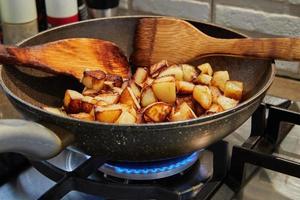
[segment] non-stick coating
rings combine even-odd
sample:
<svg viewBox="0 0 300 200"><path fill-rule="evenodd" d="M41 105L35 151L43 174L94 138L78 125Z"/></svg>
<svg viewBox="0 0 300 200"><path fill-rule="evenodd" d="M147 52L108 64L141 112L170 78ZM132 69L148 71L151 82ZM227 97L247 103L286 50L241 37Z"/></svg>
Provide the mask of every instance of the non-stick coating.
<svg viewBox="0 0 300 200"><path fill-rule="evenodd" d="M87 154L102 156L111 160L141 161L156 160L183 155L204 148L228 135L248 119L258 106L271 83L274 75L274 69L270 60L261 60L218 56L200 59L195 64L210 62L215 70L228 70L232 80L243 80L245 88L243 103L231 110L211 116L182 122L144 125L136 125L124 126L82 121L66 117L57 116L46 112L39 107L43 105L52 106L61 106L64 92L68 88L80 90L82 86L70 77L50 75L36 70L7 66L1 70L1 83L10 100L26 117L43 124L57 133L68 131L75 135L75 142L72 146ZM22 43L21 46L34 45L65 38L84 37L99 38L115 42L128 56L132 51L132 44L136 25L139 17L120 17L111 19L100 19L87 21L54 29L40 34ZM235 38L244 36L232 31L212 25L198 22L191 22L199 29L209 35L224 38Z"/></svg>

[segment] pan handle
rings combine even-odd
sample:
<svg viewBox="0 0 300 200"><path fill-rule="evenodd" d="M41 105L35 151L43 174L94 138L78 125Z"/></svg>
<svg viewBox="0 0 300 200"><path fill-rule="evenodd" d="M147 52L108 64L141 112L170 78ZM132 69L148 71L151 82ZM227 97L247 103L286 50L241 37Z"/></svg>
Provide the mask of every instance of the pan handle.
<svg viewBox="0 0 300 200"><path fill-rule="evenodd" d="M31 159L40 160L44 160L49 159L55 156L62 151L67 144L71 142L72 138L68 137L60 137L49 129L37 123L29 121L16 119L2 119L0 122L0 153L7 152L13 152L20 153L26 156Z"/></svg>

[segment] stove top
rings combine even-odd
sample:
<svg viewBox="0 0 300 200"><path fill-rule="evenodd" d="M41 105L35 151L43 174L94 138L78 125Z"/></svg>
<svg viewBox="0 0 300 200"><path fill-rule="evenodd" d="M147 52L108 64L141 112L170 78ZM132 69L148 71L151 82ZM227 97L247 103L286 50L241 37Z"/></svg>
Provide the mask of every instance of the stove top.
<svg viewBox="0 0 300 200"><path fill-rule="evenodd" d="M30 167L27 160L18 155L19 162L12 166L18 166L19 175L15 172L12 177L0 187L0 199L20 199L24 200L39 199L86 199L90 200L99 199L213 199L265 199L276 191L279 195L272 198L277 199L298 199L300 191L300 180L293 177L300 177L300 155L299 148L287 157L282 155L283 150L292 146L285 143L287 141L296 148L300 143L300 127L291 125L291 123L300 124L299 113L286 110L286 108L299 111L299 105L286 100L266 96L265 101L248 121L224 140L212 145L207 149L177 158L153 163L126 163L110 162L94 157L90 157L71 150L66 150L56 157L46 162L31 162L34 167ZM287 174L284 179L281 175L281 182L268 181L273 184L266 189L265 185L258 186L261 181L261 176L271 176L258 166ZM286 184L288 186L295 186L289 192L283 191L281 183L288 180L293 181ZM294 133L298 133L299 138L295 139ZM11 159L16 154L5 154L9 155ZM290 160L295 157L299 158L299 160ZM274 178L277 173L272 171ZM29 166L26 170L22 171L27 166Z"/></svg>

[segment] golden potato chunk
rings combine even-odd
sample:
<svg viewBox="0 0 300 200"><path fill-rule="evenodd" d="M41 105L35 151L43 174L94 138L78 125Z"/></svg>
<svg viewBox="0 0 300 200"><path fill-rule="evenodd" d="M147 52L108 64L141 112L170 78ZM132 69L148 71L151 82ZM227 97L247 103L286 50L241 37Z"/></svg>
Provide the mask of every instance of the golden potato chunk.
<svg viewBox="0 0 300 200"><path fill-rule="evenodd" d="M195 112L194 107L195 100L193 99L192 95L187 95L183 96L178 96L176 100L176 106L178 106L182 104L183 102L187 103L190 108Z"/></svg>
<svg viewBox="0 0 300 200"><path fill-rule="evenodd" d="M194 66L186 64L182 64L181 67L182 65L183 76L183 80L186 81L190 82L196 78L197 76L198 75L196 70Z"/></svg>
<svg viewBox="0 0 300 200"><path fill-rule="evenodd" d="M143 68L137 68L137 69L133 77L134 82L139 85L141 84L147 79L148 73L147 69Z"/></svg>
<svg viewBox="0 0 300 200"><path fill-rule="evenodd" d="M183 102L183 103L179 105L172 109L172 111L169 117L169 120L172 121L181 121L186 120L193 119L197 117L193 111L188 105L186 102Z"/></svg>
<svg viewBox="0 0 300 200"><path fill-rule="evenodd" d="M137 120L136 116L134 116L134 115L127 111L123 111L119 118L117 119L115 123L118 124L135 124Z"/></svg>
<svg viewBox="0 0 300 200"><path fill-rule="evenodd" d="M173 103L176 101L176 89L175 78L172 76L164 76L166 77L162 77L158 78L153 82L152 87L154 93L158 100L163 101L163 102L172 104Z"/></svg>
<svg viewBox="0 0 300 200"><path fill-rule="evenodd" d="M109 84L110 84L114 87L121 87L123 83L123 81L122 77L117 75L107 74L106 77L105 82L109 82Z"/></svg>
<svg viewBox="0 0 300 200"><path fill-rule="evenodd" d="M206 74L210 76L214 75L213 74L213 70L210 64L209 63L205 63L203 64L202 64L196 67L200 70L201 75L202 74Z"/></svg>
<svg viewBox="0 0 300 200"><path fill-rule="evenodd" d="M100 94L93 98L96 99L98 101L102 101L108 104L114 104L118 102L120 97L120 95L116 93L102 93L104 94Z"/></svg>
<svg viewBox="0 0 300 200"><path fill-rule="evenodd" d="M207 74L200 74L196 79L195 81L198 83L205 85L211 85L212 76L211 76Z"/></svg>
<svg viewBox="0 0 300 200"><path fill-rule="evenodd" d="M70 116L77 119L90 121L94 121L94 116L88 113L81 112L81 113L74 114L70 114Z"/></svg>
<svg viewBox="0 0 300 200"><path fill-rule="evenodd" d="M173 65L160 72L159 76L157 77L170 76L174 76L176 80L181 81L183 80L183 71L181 65Z"/></svg>
<svg viewBox="0 0 300 200"><path fill-rule="evenodd" d="M103 88L106 75L103 71L99 70L95 70L89 71L91 70L88 70L84 71L83 77L81 81L87 88L99 91L100 90Z"/></svg>
<svg viewBox="0 0 300 200"><path fill-rule="evenodd" d="M120 116L122 112L123 107L122 106L118 104L114 104L114 105L101 106L97 106L95 109L95 114L94 112L95 118L95 120L102 122L110 123L114 123Z"/></svg>
<svg viewBox="0 0 300 200"><path fill-rule="evenodd" d="M162 102L155 102L155 103L148 105L144 110L144 117L145 121L150 122L161 122L165 121L167 117L170 113L172 109L172 106L169 104Z"/></svg>
<svg viewBox="0 0 300 200"><path fill-rule="evenodd" d="M149 72L149 73L152 78L156 78L162 70L166 69L168 66L168 64L166 60L163 60L159 62L151 66L150 65Z"/></svg>
<svg viewBox="0 0 300 200"><path fill-rule="evenodd" d="M81 112L82 110L82 103L83 95L76 91L72 90L66 90L64 98L64 107L67 113L72 113L72 114Z"/></svg>
<svg viewBox="0 0 300 200"><path fill-rule="evenodd" d="M135 109L139 109L141 108L139 103L131 88L130 87L126 87L123 91L121 95L120 96L119 103L134 107Z"/></svg>
<svg viewBox="0 0 300 200"><path fill-rule="evenodd" d="M223 96L219 96L217 100L218 104L225 110L227 110L233 108L237 106L238 102L237 100L233 99Z"/></svg>
<svg viewBox="0 0 300 200"><path fill-rule="evenodd" d="M228 81L225 83L225 87L224 94L225 96L231 98L238 100L240 100L242 98L243 88L243 83L239 81Z"/></svg>
<svg viewBox="0 0 300 200"><path fill-rule="evenodd" d="M211 92L207 86L197 85L194 87L193 94L193 98L205 109L209 109L212 103L212 97Z"/></svg>
<svg viewBox="0 0 300 200"><path fill-rule="evenodd" d="M213 77L211 83L212 85L217 87L222 91L224 92L225 88L225 84L230 78L229 79L229 75L228 71L216 71L213 75Z"/></svg>
<svg viewBox="0 0 300 200"><path fill-rule="evenodd" d="M176 90L178 94L192 94L193 92L193 90L195 86L193 83L185 81L176 81Z"/></svg>
<svg viewBox="0 0 300 200"><path fill-rule="evenodd" d="M140 88L134 81L130 81L129 86L137 99L139 100L141 96L141 92Z"/></svg>
<svg viewBox="0 0 300 200"><path fill-rule="evenodd" d="M217 103L217 98L221 95L223 94L221 92L217 87L213 86L209 86L210 91L211 89L212 99L213 103Z"/></svg>
<svg viewBox="0 0 300 200"><path fill-rule="evenodd" d="M157 102L157 100L156 96L155 96L151 86L146 86L146 87L142 89L141 96L141 106L144 107L145 107L155 102Z"/></svg>
<svg viewBox="0 0 300 200"><path fill-rule="evenodd" d="M99 94L99 91L93 89L89 89L85 87L83 91L82 90L82 95L87 96L95 97L96 96Z"/></svg>

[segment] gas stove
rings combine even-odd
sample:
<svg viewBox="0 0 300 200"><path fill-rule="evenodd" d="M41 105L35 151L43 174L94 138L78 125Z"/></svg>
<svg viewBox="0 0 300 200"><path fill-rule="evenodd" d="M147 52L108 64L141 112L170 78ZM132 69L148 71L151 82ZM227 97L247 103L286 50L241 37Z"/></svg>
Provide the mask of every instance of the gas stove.
<svg viewBox="0 0 300 200"><path fill-rule="evenodd" d="M133 162L111 162L101 158L84 155L71 149L67 149L53 159L41 162L33 161L29 162L24 157L14 154L2 154L2 172L2 186L0 186L0 199L20 199L24 200L41 199L70 199L74 200L81 199L93 200L98 199L221 199L264 199L270 196L270 191L261 192L255 189L259 181L252 183L264 168L286 174L286 177L300 177L300 164L284 156L280 151L283 143L291 137L294 132L300 132L300 127L293 124L300 124L299 104L283 99L267 96L264 101L249 120L232 134L223 140L218 142L203 150L179 157L161 161L137 163ZM293 185L299 186L300 180L295 178ZM284 194L280 192L281 197L291 195L289 191ZM300 155L295 152L296 158ZM255 197L252 195L260 195Z"/></svg>

